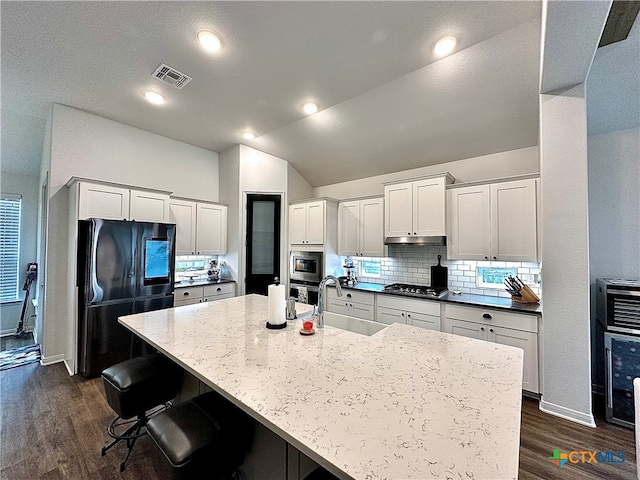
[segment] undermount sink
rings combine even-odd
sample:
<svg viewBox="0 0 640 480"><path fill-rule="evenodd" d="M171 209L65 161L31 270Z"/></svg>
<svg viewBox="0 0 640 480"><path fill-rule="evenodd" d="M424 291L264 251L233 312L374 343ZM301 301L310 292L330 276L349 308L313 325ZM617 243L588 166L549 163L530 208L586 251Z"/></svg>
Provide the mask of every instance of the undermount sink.
<svg viewBox="0 0 640 480"><path fill-rule="evenodd" d="M338 328L363 335L370 336L387 327L387 325L367 320L360 319L331 312L324 311L325 326L330 326ZM310 314L302 316L307 318L311 316Z"/></svg>

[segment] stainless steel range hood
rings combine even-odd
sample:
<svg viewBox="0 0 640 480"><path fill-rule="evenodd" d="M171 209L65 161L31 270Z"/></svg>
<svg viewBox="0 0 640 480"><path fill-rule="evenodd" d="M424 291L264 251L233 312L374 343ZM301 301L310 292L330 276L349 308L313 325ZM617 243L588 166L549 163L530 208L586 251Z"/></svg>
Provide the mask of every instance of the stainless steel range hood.
<svg viewBox="0 0 640 480"><path fill-rule="evenodd" d="M446 236L403 236L401 237L386 237L384 241L386 245L402 244L425 245L433 245L446 246Z"/></svg>

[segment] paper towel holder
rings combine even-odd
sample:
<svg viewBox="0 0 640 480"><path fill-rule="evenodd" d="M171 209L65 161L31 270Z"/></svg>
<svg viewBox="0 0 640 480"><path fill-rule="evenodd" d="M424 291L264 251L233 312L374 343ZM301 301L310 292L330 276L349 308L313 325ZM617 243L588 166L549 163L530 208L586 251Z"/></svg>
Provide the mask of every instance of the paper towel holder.
<svg viewBox="0 0 640 480"><path fill-rule="evenodd" d="M269 329L281 329L286 328L287 324L286 319L284 323L274 324L270 323L268 319L265 324L266 328ZM279 286L277 285L281 285L278 277L275 277L274 280L274 285Z"/></svg>

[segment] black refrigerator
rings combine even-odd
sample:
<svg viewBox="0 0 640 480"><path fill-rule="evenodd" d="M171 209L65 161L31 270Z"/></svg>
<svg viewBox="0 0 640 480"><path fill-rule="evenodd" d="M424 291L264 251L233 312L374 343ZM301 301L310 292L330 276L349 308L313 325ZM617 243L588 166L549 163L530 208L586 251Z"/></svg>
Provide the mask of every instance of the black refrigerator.
<svg viewBox="0 0 640 480"><path fill-rule="evenodd" d="M117 322L120 316L172 307L174 303L175 225L171 224L113 220L91 219L79 221L78 236L78 270L77 274L78 288L78 371L86 377L97 376L106 368L141 353L141 344L134 341L133 334Z"/></svg>

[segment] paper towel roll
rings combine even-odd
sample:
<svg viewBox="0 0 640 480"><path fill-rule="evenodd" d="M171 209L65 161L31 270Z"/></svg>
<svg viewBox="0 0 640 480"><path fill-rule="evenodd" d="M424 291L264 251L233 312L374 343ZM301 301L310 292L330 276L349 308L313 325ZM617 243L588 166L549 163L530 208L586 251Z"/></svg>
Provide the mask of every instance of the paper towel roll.
<svg viewBox="0 0 640 480"><path fill-rule="evenodd" d="M285 314L286 308L286 304L285 295L286 291L285 286L280 284L281 285L268 285L268 306L269 304L268 321L270 325L279 325L287 322Z"/></svg>

